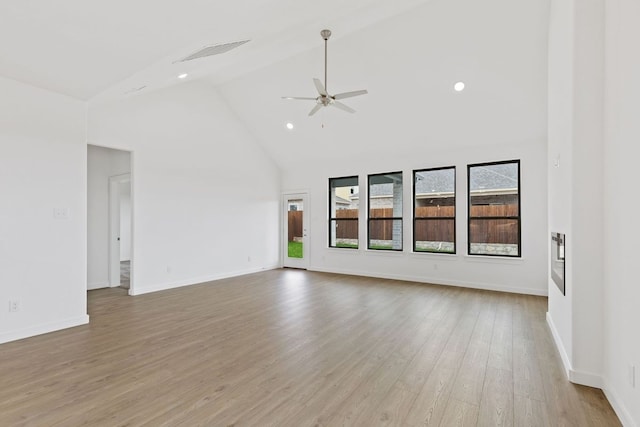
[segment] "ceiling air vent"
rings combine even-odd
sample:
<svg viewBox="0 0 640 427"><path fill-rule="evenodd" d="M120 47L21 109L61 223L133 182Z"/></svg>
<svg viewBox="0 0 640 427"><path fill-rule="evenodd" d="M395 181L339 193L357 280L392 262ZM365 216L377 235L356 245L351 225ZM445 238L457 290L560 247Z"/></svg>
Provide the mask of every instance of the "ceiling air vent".
<svg viewBox="0 0 640 427"><path fill-rule="evenodd" d="M140 91L146 88L148 86L144 85L139 87L133 88L129 90L124 93L126 95L132 94Z"/></svg>
<svg viewBox="0 0 640 427"><path fill-rule="evenodd" d="M217 55L225 53L246 43L250 41L250 40L241 41L235 42L210 46L203 48L176 62L183 62L201 58L206 57Z"/></svg>

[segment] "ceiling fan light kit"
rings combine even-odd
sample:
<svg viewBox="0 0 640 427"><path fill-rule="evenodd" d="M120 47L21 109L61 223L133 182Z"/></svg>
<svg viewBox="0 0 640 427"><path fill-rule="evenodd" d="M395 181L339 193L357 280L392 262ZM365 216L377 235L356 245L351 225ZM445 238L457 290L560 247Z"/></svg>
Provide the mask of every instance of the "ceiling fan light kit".
<svg viewBox="0 0 640 427"><path fill-rule="evenodd" d="M318 95L316 98L310 97L283 97L283 99L292 100L312 100L317 102L313 109L309 112L309 116L313 115L323 107L332 106L350 113L354 113L356 111L338 100L357 96L367 94L367 90L360 90L342 93L331 96L327 90L327 52L328 40L331 35L331 31L327 29L320 31L321 36L324 40L325 45L324 80L324 84L319 79L315 78L313 79Z"/></svg>

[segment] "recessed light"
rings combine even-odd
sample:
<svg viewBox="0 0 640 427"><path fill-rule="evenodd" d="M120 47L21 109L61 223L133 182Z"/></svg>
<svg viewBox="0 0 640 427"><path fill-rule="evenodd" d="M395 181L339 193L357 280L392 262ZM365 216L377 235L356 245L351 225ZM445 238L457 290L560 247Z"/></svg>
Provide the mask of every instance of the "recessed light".
<svg viewBox="0 0 640 427"><path fill-rule="evenodd" d="M188 75L187 73L184 73L177 76L179 77L177 78L182 79L184 79L189 76Z"/></svg>
<svg viewBox="0 0 640 427"><path fill-rule="evenodd" d="M294 126L293 124L289 122L290 123L286 123L286 127L287 129L291 130L295 127Z"/></svg>
<svg viewBox="0 0 640 427"><path fill-rule="evenodd" d="M458 92L459 92L463 91L465 87L465 83L463 82L458 82L454 84L454 90Z"/></svg>

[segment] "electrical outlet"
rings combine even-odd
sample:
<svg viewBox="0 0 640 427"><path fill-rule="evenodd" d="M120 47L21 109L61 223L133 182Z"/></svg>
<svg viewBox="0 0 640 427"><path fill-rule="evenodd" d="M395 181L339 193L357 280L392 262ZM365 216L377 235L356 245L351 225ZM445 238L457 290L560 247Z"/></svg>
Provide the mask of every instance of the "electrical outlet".
<svg viewBox="0 0 640 427"><path fill-rule="evenodd" d="M19 299L12 299L10 300L9 301L9 312L19 312L21 308L21 304Z"/></svg>
<svg viewBox="0 0 640 427"><path fill-rule="evenodd" d="M171 266L167 265L166 268L166 273L169 274L171 273Z"/></svg>
<svg viewBox="0 0 640 427"><path fill-rule="evenodd" d="M632 388L635 388L636 383L635 372L635 366L631 364L630 364L628 368L629 382Z"/></svg>
<svg viewBox="0 0 640 427"><path fill-rule="evenodd" d="M67 208L54 208L54 212L53 214L55 219L60 220L67 220L69 217L69 209Z"/></svg>
<svg viewBox="0 0 640 427"><path fill-rule="evenodd" d="M249 255L247 258L248 263L249 262L251 262L251 258Z"/></svg>

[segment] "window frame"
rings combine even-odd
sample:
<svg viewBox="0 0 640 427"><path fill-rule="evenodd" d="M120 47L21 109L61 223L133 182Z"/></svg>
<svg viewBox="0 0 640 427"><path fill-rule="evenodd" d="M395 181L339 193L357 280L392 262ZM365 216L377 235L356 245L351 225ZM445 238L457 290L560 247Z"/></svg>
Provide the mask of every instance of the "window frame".
<svg viewBox="0 0 640 427"><path fill-rule="evenodd" d="M342 218L332 217L331 213L332 209L332 189L337 187L332 187L332 181L336 180L349 179L355 179L357 183L359 189L359 193L361 193L359 175L354 175L350 176L329 178L328 183L329 187L328 198L328 247L337 249L358 250L360 246L359 226L357 227L358 233L358 246L354 248L355 247L341 247L332 245L332 222L340 220L341 221L359 221L360 203L358 209L358 216L355 218Z"/></svg>
<svg viewBox="0 0 640 427"><path fill-rule="evenodd" d="M448 166L413 170L412 176L413 180L413 186L412 190L413 198L412 202L413 204L413 228L412 232L413 248L413 253L423 253L445 255L457 255L457 233L456 229L457 205L457 172L455 164L454 166ZM454 184L453 199L454 213L453 217L416 217L416 174L422 172L427 172L441 170L446 170L448 169L452 169L454 174ZM444 220L444 219L453 221L453 252L441 252L430 250L424 250L416 251L416 226L417 220Z"/></svg>
<svg viewBox="0 0 640 427"><path fill-rule="evenodd" d="M467 165L467 255L472 256L497 257L510 258L522 258L522 215L521 192L521 159L515 159L513 160L507 160L490 162L476 163ZM471 217L471 168L476 167L499 165L502 164L517 164L518 170L517 179L518 177L518 216ZM472 220L517 220L518 226L518 255L513 255L478 253L471 253L471 224Z"/></svg>
<svg viewBox="0 0 640 427"><path fill-rule="evenodd" d="M399 174L402 180L403 188L403 195L404 193L404 177L402 171L395 171L393 172L388 172L372 174L367 175L367 250L378 251L383 251L404 252L404 222L403 218L404 214L404 199L403 202L403 217L371 218L371 177ZM381 220L400 221L401 227L401 248L397 249L371 248L371 221L379 221Z"/></svg>

